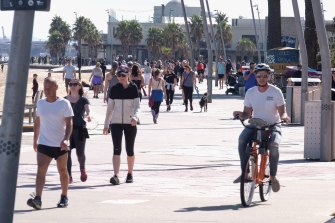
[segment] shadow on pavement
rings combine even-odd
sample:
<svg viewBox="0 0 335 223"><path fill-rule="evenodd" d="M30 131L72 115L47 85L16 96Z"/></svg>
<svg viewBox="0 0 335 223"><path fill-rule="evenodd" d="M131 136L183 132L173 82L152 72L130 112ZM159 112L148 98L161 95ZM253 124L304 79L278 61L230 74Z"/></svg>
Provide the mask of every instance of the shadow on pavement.
<svg viewBox="0 0 335 223"><path fill-rule="evenodd" d="M14 210L14 214L23 214L32 212L36 211L40 211L47 210L57 209L57 207L52 207L48 208L43 208L40 210L30 209L32 210Z"/></svg>
<svg viewBox="0 0 335 223"><path fill-rule="evenodd" d="M206 165L202 166L196 165L184 165L178 168L174 168L170 166L174 166L176 165L171 165L167 164L165 165L163 164L159 166L167 166L171 168L161 169L138 169L135 171L140 171L145 172L150 171L154 172L169 171L174 171L187 170L191 170L208 169L222 167L223 167L234 166L230 164L212 165ZM155 164L155 166L158 166L160 164ZM179 164L178 166L180 166Z"/></svg>
<svg viewBox="0 0 335 223"><path fill-rule="evenodd" d="M244 207L240 204L236 204L234 205L226 205L214 206L196 207L191 207L185 208L178 210L174 211L177 212L186 212L203 211L220 211L231 210L235 210L244 209ZM255 207L261 205L267 205L263 202L259 202L261 201L257 202L253 202L252 206L248 207L249 208Z"/></svg>
<svg viewBox="0 0 335 223"><path fill-rule="evenodd" d="M325 222L326 223L335 223L335 218L334 217Z"/></svg>
<svg viewBox="0 0 335 223"><path fill-rule="evenodd" d="M312 160L300 159L297 159L293 160L281 160L280 159L279 164L291 164L306 163L319 162L319 160Z"/></svg>

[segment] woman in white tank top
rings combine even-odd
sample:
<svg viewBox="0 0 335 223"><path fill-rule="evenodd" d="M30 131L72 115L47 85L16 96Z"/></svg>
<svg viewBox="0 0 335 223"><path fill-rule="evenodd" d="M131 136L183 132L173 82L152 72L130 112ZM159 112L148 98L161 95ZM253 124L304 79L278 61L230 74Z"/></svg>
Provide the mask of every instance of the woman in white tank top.
<svg viewBox="0 0 335 223"><path fill-rule="evenodd" d="M165 95L165 82L161 76L161 71L158 69L156 69L153 73L153 75L149 82L149 99L150 97L153 99L154 103L152 107L151 108L151 112L153 117L153 121L156 125L157 124L158 114L159 116L159 111L161 103L162 102Z"/></svg>

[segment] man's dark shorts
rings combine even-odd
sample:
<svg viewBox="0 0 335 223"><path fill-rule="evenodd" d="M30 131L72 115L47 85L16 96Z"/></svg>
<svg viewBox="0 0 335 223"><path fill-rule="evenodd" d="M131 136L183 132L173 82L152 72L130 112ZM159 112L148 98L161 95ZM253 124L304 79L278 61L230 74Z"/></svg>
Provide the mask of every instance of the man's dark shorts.
<svg viewBox="0 0 335 223"><path fill-rule="evenodd" d="M225 78L224 77L224 74L218 74L218 78L221 79Z"/></svg>
<svg viewBox="0 0 335 223"><path fill-rule="evenodd" d="M39 152L51 158L55 158L53 159L57 160L57 158L65 154L69 151L63 150L62 151L60 147L52 147L44 145L39 144L38 147L38 152Z"/></svg>

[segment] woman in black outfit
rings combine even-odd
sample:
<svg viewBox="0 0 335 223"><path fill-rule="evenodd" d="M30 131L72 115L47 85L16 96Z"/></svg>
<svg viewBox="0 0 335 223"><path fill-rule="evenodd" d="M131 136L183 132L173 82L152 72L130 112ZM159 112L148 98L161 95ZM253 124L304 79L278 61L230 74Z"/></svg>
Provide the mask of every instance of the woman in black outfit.
<svg viewBox="0 0 335 223"><path fill-rule="evenodd" d="M128 68L125 66L119 66L117 73L119 83L112 87L110 91L104 127L103 134L108 134L109 124L111 123L110 127L114 148L113 160L114 176L110 179L110 183L114 185L119 185L120 157L121 154L122 136L124 132L127 156L128 168L128 172L126 180L126 183L133 183L133 170L135 158L134 153L134 146L137 130L136 124L139 118L140 108L140 100L137 87L134 83L128 81Z"/></svg>
<svg viewBox="0 0 335 223"><path fill-rule="evenodd" d="M68 156L68 163L69 183L73 183L72 172L72 167L71 150L76 148L76 152L78 159L81 174L80 178L83 183L87 180L87 175L85 165L86 158L85 153L86 138L89 138L86 126L86 122L84 118L86 114L87 121L90 122L91 120L90 115L89 117L90 111L89 102L87 98L83 96L83 91L82 86L78 79L72 79L69 83L69 95L64 98L70 101L74 113L73 120L73 130L70 139L70 150Z"/></svg>
<svg viewBox="0 0 335 223"><path fill-rule="evenodd" d="M171 109L171 105L173 102L174 97L175 87L177 83L177 77L175 73L173 73L173 69L172 69L171 65L168 65L164 75L166 94L166 99L167 111L170 111Z"/></svg>

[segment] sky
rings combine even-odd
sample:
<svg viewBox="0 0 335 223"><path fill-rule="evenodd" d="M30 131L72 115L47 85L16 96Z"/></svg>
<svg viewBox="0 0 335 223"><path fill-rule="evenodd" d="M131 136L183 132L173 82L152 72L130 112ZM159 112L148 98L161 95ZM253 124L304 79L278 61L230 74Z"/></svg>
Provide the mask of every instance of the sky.
<svg viewBox="0 0 335 223"><path fill-rule="evenodd" d="M167 4L170 0L120 0L122 1L111 0L51 0L51 7L49 12L36 12L35 15L33 36L34 40L46 40L48 36L48 32L52 19L55 15L59 16L72 27L76 18L75 11L78 16L84 16L91 19L99 31L107 32L108 9L112 9L116 11L116 16L120 21L122 18L126 20L135 19L139 20L141 22L148 22L153 15L153 8L162 4ZM208 0L210 9L212 11L217 10L226 14L231 22L231 19L241 16L245 18L252 18L250 3L250 0ZM0 27L4 27L5 36L10 37L11 35L14 11L0 11ZM331 20L335 15L335 0L322 0L324 9L324 15L326 20ZM283 17L288 16L293 16L292 0L281 0L281 13ZM252 0L253 5L258 5L261 20L267 16L267 0ZM184 3L189 6L200 6L200 0L184 0ZM301 17L304 17L304 0L298 0ZM0 31L0 39L4 36ZM257 19L257 11L254 10L255 15Z"/></svg>

